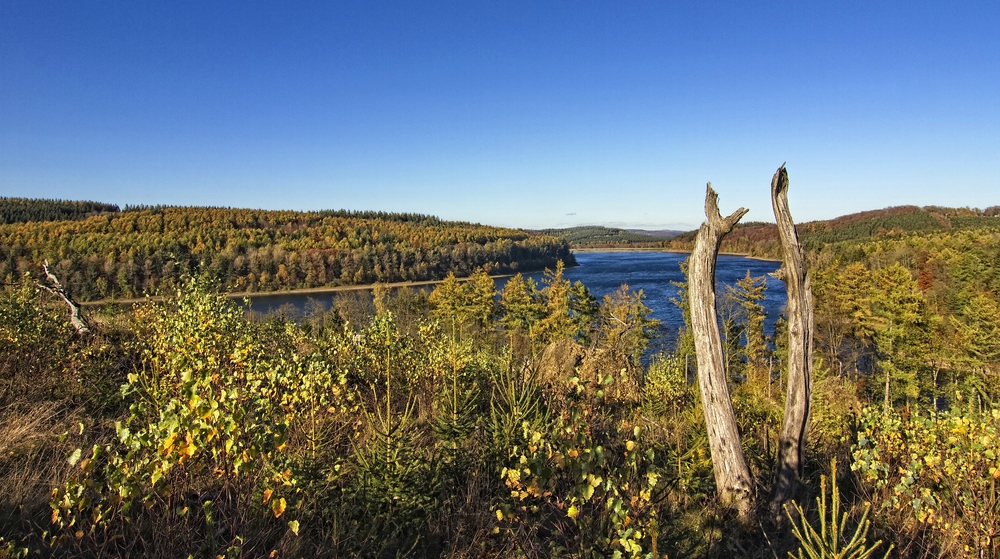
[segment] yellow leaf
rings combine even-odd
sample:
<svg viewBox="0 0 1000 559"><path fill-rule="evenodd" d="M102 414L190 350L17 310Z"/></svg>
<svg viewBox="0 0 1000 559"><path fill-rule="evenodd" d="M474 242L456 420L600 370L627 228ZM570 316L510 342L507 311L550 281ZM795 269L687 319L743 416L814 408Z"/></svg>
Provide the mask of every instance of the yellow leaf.
<svg viewBox="0 0 1000 559"><path fill-rule="evenodd" d="M164 442L162 452L165 456L169 454L173 447L175 441L177 437L177 433L172 433Z"/></svg>
<svg viewBox="0 0 1000 559"><path fill-rule="evenodd" d="M567 511L567 516L570 518L575 518L578 516L579 512L578 508L574 505L571 505Z"/></svg>
<svg viewBox="0 0 1000 559"><path fill-rule="evenodd" d="M297 536L298 536L299 532L299 524L298 520L293 520L288 522L289 529Z"/></svg>
<svg viewBox="0 0 1000 559"><path fill-rule="evenodd" d="M263 504L265 504L269 501L271 496L274 490L268 489L264 491L263 496Z"/></svg>
<svg viewBox="0 0 1000 559"><path fill-rule="evenodd" d="M286 502L284 498L279 498L278 500L272 501L272 511L276 518L281 516L285 512L286 506Z"/></svg>
<svg viewBox="0 0 1000 559"><path fill-rule="evenodd" d="M196 446L190 436L189 434L185 440L185 441L178 449L178 453L182 461L193 456L196 450Z"/></svg>
<svg viewBox="0 0 1000 559"><path fill-rule="evenodd" d="M498 509L496 511L496 516L498 521L502 521L504 516L502 511Z"/></svg>

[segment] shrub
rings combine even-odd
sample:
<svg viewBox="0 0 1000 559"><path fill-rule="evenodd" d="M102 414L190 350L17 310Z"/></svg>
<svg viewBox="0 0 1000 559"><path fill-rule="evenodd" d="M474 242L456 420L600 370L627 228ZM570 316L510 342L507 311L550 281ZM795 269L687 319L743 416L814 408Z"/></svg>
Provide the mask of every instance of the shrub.
<svg viewBox="0 0 1000 559"><path fill-rule="evenodd" d="M1000 492L998 488L1000 468L1000 409L995 407L983 413L970 409L954 409L944 412L919 414L903 417L892 411L883 412L875 408L867 408L862 415L852 468L857 471L878 512L895 524L903 537L925 546L941 556L966 557L997 557L1000 553Z"/></svg>
<svg viewBox="0 0 1000 559"><path fill-rule="evenodd" d="M304 381L316 382L316 377L332 378L323 361L297 353L290 337L244 320L242 312L222 296L210 294L199 281L190 281L168 305L146 305L136 312L137 327L146 341L141 366L129 375L121 391L130 404L127 419L116 424L117 441L74 452L67 459L75 469L66 484L52 493L52 520L58 528L55 543L73 543L81 550L105 546L123 553L176 553L219 554L259 553L278 544L285 531L298 532L298 521L278 521L295 502L297 480L286 447L291 426L298 420Z"/></svg>

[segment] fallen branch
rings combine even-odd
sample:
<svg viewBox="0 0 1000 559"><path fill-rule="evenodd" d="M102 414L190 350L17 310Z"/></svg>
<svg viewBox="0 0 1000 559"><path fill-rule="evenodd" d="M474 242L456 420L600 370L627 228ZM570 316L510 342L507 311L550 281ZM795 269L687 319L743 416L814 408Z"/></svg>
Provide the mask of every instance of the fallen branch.
<svg viewBox="0 0 1000 559"><path fill-rule="evenodd" d="M46 259L43 264L43 268L46 278L51 282L54 287L51 287L41 282L36 283L38 286L52 294L61 297L69 308L70 316L70 322L76 330L78 334L83 335L89 334L90 330L82 313L79 304L74 301L70 296L54 274L50 271L48 262Z"/></svg>

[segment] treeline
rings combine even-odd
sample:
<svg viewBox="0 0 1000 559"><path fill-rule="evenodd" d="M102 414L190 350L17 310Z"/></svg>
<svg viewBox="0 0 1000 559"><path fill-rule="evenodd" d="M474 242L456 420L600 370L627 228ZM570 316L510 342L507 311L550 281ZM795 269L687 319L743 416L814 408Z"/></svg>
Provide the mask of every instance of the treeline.
<svg viewBox="0 0 1000 559"><path fill-rule="evenodd" d="M118 213L120 208L116 205L90 201L75 201L51 199L37 199L0 197L0 224L45 221L76 220L82 219L98 213Z"/></svg>
<svg viewBox="0 0 1000 559"><path fill-rule="evenodd" d="M942 398L953 398L956 389L981 406L996 401L1000 364L1000 226L989 229L972 229L915 233L858 243L844 242L828 245L811 254L817 299L817 326L824 335L817 340L827 362L835 367L887 371L880 363L892 359L891 379L882 378L882 396L893 403L930 405Z"/></svg>
<svg viewBox="0 0 1000 559"><path fill-rule="evenodd" d="M401 212L393 212L358 210L348 210L344 209L334 210L330 209L311 212L323 217L338 217L358 219L375 219L387 221L405 222L426 225L438 225L444 222L439 218L424 214ZM122 211L127 212L151 211L157 213L169 208L183 208L182 206L137 204L135 205L127 204ZM234 209L230 207L218 207L214 209Z"/></svg>
<svg viewBox="0 0 1000 559"><path fill-rule="evenodd" d="M0 277L10 282L28 271L35 271L46 258L73 295L81 300L134 297L175 286L183 275L205 272L221 285L237 290L262 291L355 284L440 279L450 272L466 276L479 267L493 274L535 270L554 265L557 260L574 263L567 244L552 237L530 234L523 231L456 222L447 222L425 215L341 211L305 212L210 208L155 207L93 217L78 221L36 222L0 225Z"/></svg>
<svg viewBox="0 0 1000 559"><path fill-rule="evenodd" d="M551 229L544 229L538 232L542 234L554 236L567 242L573 247L613 247L627 245L658 246L664 242L662 238L617 228L611 228L600 226L582 226L573 228Z"/></svg>

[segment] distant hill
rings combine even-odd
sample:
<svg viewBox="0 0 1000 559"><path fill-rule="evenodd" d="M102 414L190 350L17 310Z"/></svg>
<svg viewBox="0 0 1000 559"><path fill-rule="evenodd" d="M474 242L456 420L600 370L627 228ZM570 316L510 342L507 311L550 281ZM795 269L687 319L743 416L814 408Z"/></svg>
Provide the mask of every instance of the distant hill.
<svg viewBox="0 0 1000 559"><path fill-rule="evenodd" d="M598 226L582 226L562 229L545 229L538 232L544 235L552 236L569 243L571 247L588 247L599 248L629 246L659 246L664 241L664 237L634 232L623 229Z"/></svg>
<svg viewBox="0 0 1000 559"><path fill-rule="evenodd" d="M827 244L845 241L857 241L910 232L987 227L1000 227L1000 206L992 206L986 209L903 206L896 206L883 209L860 212L831 219L801 223L796 228L803 246L807 250L816 250ZM725 252L742 253L762 257L778 257L780 253L780 244L776 225L772 223L750 222L738 226L724 240L720 249ZM668 242L669 248L680 250L691 250L697 231L689 231L676 236Z"/></svg>
<svg viewBox="0 0 1000 559"><path fill-rule="evenodd" d="M441 220L431 215L337 210L310 212L201 207L131 206L120 212L116 206L86 202L4 199L9 207L27 209L10 212L19 222L0 224L0 281L11 283L28 271L37 274L42 261L49 260L56 275L78 300L129 298L174 288L188 275L204 273L222 287L240 291L268 291L348 285L442 279L450 273L466 277L479 267L494 275L554 267L560 259L568 265L576 263L566 241L528 231Z"/></svg>
<svg viewBox="0 0 1000 559"><path fill-rule="evenodd" d="M684 232L680 230L655 230L633 229L627 229L627 231L634 233L668 239L672 238Z"/></svg>

